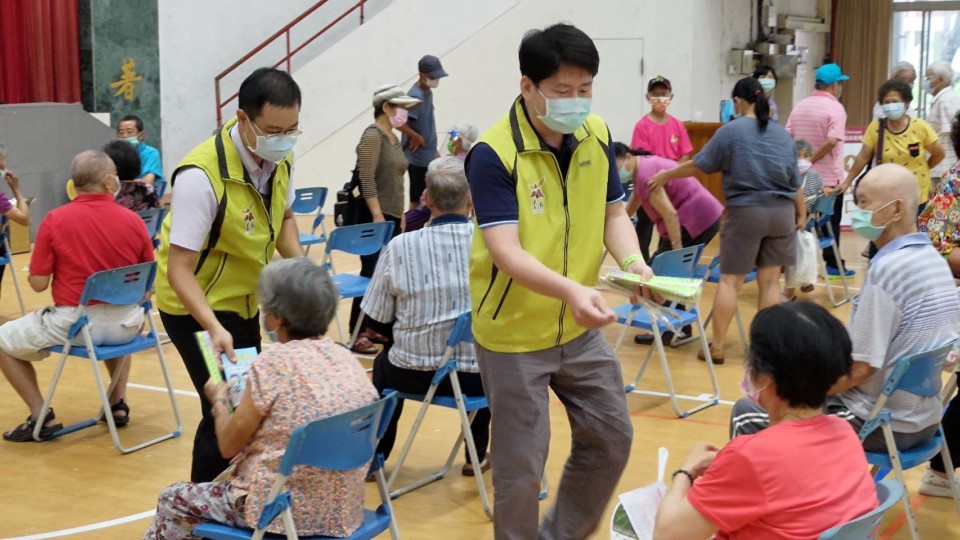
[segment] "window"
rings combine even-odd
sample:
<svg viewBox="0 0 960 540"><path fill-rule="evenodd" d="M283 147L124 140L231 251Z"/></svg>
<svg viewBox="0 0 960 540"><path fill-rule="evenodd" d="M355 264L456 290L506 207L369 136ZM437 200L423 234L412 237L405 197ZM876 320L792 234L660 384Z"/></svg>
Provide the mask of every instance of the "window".
<svg viewBox="0 0 960 540"><path fill-rule="evenodd" d="M960 75L960 1L952 0L894 0L891 65L904 61L910 62L917 68L917 78L913 86L914 104L921 117L925 117L931 97L922 91L921 82L925 76L925 69L930 63L941 60L950 62L956 74Z"/></svg>

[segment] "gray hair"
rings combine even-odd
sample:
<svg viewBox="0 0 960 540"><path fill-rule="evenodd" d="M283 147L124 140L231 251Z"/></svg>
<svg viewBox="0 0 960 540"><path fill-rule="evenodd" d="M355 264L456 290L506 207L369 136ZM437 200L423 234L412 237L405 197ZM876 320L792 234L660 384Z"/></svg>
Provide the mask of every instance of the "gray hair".
<svg viewBox="0 0 960 540"><path fill-rule="evenodd" d="M937 77L944 79L948 85L953 83L954 73L951 64L945 61L937 61L930 64L927 68L927 74L931 74Z"/></svg>
<svg viewBox="0 0 960 540"><path fill-rule="evenodd" d="M898 75L904 72L911 72L916 78L916 69L910 62L902 61L894 65L891 74L891 78L899 78Z"/></svg>
<svg viewBox="0 0 960 540"><path fill-rule="evenodd" d="M426 175L426 185L431 206L441 213L453 212L461 209L469 202L470 191L468 182L465 175L463 162L453 156L445 156L434 160L429 164Z"/></svg>
<svg viewBox="0 0 960 540"><path fill-rule="evenodd" d="M329 325L335 315L339 294L326 270L305 258L293 258L274 262L266 266L261 273L258 282L258 290L260 305L266 313L279 318L290 339L306 339L326 334Z"/></svg>
<svg viewBox="0 0 960 540"><path fill-rule="evenodd" d="M115 170L115 165L109 156L104 152L97 150L90 150L79 153L73 160L71 167L71 175L76 189L86 191L91 191L102 184L106 176Z"/></svg>
<svg viewBox="0 0 960 540"><path fill-rule="evenodd" d="M795 142L795 148L797 153L803 152L807 152L812 155L814 153L812 145L807 141L803 139L796 139Z"/></svg>
<svg viewBox="0 0 960 540"><path fill-rule="evenodd" d="M464 151L469 151L478 138L478 130L476 126L468 123L458 123L454 125L453 129L457 132L461 142L461 146Z"/></svg>

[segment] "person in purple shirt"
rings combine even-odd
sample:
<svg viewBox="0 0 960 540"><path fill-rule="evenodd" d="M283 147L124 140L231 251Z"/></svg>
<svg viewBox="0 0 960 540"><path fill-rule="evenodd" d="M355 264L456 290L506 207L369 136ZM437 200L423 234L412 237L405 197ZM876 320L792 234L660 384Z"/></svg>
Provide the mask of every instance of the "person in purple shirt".
<svg viewBox="0 0 960 540"><path fill-rule="evenodd" d="M25 227L29 227L30 221L28 202L20 191L19 177L11 171L6 168L6 146L0 142L0 182L5 180L10 188L13 202L3 191L0 191L0 214L9 220ZM7 254L5 245L0 241L0 257ZM1 282L6 265L2 265L0 268L0 280Z"/></svg>
<svg viewBox="0 0 960 540"><path fill-rule="evenodd" d="M653 258L666 251L702 244L707 245L718 232L724 207L695 177L678 178L661 187L651 190L645 183L659 171L672 169L679 165L675 161L653 155L644 149L632 149L620 142L614 142L614 151L622 183L632 183L634 187L627 204L627 215L632 215L641 207L656 227L660 238L658 248ZM653 334L640 334L633 339L639 344L649 344L653 342ZM674 336L671 331L664 334L664 341L672 344L685 336ZM690 334L690 327L685 327L681 333Z"/></svg>

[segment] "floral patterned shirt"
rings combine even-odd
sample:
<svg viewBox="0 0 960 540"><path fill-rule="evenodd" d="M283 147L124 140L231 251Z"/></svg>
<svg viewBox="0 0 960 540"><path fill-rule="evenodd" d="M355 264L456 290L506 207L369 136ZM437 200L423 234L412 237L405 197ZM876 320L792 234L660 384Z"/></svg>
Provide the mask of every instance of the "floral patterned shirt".
<svg viewBox="0 0 960 540"><path fill-rule="evenodd" d="M960 163L957 163L946 173L937 189L928 202L918 221L920 232L927 234L938 252L945 257L949 255L960 241Z"/></svg>
<svg viewBox="0 0 960 540"><path fill-rule="evenodd" d="M325 337L320 340L298 340L272 346L264 350L251 366L247 387L253 403L264 418L247 447L234 459L235 469L231 482L231 490L238 500L246 495L243 508L246 521L252 525L258 519L269 494L292 432L306 423L357 408L371 403L379 397L365 371L349 351ZM333 471L299 467L294 469L285 487L291 491L294 519L298 534L345 537L355 531L361 524L366 467L345 471ZM276 519L267 530L271 532L282 532L281 519Z"/></svg>

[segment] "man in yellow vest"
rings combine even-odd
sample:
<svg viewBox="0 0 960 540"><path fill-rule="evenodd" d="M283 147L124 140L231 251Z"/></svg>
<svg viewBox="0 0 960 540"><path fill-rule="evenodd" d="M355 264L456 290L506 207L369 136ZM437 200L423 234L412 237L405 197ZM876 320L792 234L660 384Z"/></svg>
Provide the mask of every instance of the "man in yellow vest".
<svg viewBox="0 0 960 540"><path fill-rule="evenodd" d="M469 153L466 164L480 234L473 235L470 271L473 326L478 362L493 417L491 457L495 498L494 527L496 539L585 538L597 527L628 458L632 436L620 366L599 329L616 319L595 288L604 246L625 270L650 277L652 273L642 258L637 238L621 201L623 195L609 131L602 118L589 114L593 79L599 68L599 55L590 37L571 25L559 24L527 33L520 46L520 95L503 118L487 131ZM553 506L538 526L538 491L550 438L548 386L566 406L574 443Z"/></svg>
<svg viewBox="0 0 960 540"><path fill-rule="evenodd" d="M258 275L277 250L285 259L302 255L292 209L293 187L291 180L292 158L290 154L299 134L300 88L288 73L263 67L253 72L239 87L237 118L226 123L214 136L192 149L171 175L172 205L162 227L158 256L157 303L165 330L180 354L200 397L202 416L194 441L191 482L210 482L228 466L218 447L210 405L201 389L210 376L193 334L204 329L210 334L216 352L234 358L234 348L260 347L257 287Z"/></svg>

